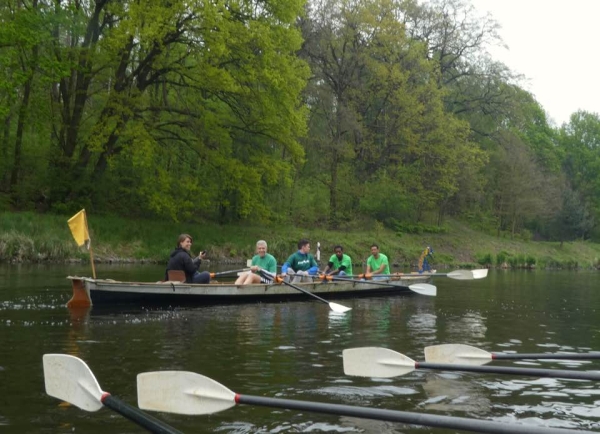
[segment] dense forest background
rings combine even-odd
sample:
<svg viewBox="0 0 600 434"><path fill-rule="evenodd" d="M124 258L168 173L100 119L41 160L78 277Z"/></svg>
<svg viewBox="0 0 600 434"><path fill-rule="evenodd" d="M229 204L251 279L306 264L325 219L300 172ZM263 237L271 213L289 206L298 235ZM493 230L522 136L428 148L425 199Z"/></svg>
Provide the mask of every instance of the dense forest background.
<svg viewBox="0 0 600 434"><path fill-rule="evenodd" d="M478 15L470 3L459 0L414 1L410 0L185 0L4 0L0 6L0 210L35 210L39 212L73 213L83 207L92 213L186 221L278 223L337 228L384 225L400 231L442 231L445 217L456 218L489 232L527 239L600 241L600 115L577 111L564 126L551 125L542 106L521 85L523 78L489 56L488 48L502 43L493 17Z"/></svg>

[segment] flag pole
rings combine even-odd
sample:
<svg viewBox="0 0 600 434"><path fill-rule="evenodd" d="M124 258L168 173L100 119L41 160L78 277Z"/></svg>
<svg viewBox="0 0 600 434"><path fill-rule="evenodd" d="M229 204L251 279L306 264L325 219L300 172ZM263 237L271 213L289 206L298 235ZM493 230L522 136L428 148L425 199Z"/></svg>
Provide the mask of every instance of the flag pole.
<svg viewBox="0 0 600 434"><path fill-rule="evenodd" d="M94 260L93 253L91 245L91 241L90 239L88 246L89 246L90 262L91 260L92 274L94 279L96 279L96 274Z"/></svg>
<svg viewBox="0 0 600 434"><path fill-rule="evenodd" d="M89 238L88 241L88 248L90 256L90 259L92 270L93 279L96 279L96 274L94 261L93 252L91 245L91 238ZM83 214L85 215L85 224L87 229L88 227L88 234L89 232L89 227L87 221L87 214Z"/></svg>

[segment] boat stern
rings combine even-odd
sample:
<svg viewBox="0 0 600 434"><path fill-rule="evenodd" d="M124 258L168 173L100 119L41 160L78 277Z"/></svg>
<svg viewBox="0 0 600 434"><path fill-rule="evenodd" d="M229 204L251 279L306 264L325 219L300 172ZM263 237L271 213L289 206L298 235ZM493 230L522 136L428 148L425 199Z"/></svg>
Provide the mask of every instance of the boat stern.
<svg viewBox="0 0 600 434"><path fill-rule="evenodd" d="M66 306L69 308L73 308L88 307L92 306L92 303L89 291L86 287L85 282L83 278L69 276L68 279L72 280L72 285L73 295L71 299L67 302Z"/></svg>

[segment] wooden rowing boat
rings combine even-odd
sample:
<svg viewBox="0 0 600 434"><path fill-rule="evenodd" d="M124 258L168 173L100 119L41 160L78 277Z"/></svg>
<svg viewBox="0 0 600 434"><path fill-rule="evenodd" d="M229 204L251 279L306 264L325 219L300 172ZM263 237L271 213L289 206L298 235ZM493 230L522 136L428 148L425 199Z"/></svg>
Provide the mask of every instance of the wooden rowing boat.
<svg viewBox="0 0 600 434"><path fill-rule="evenodd" d="M86 277L68 276L72 282L73 296L66 305L70 307L88 307L95 304L118 304L159 305L220 304L277 301L297 299L299 300L308 299L307 295L293 288L283 284L266 284L236 285L232 283L192 284L172 281L160 282L126 282L109 279L95 279ZM365 297L377 295L387 295L408 294L413 292L406 286L414 284L429 282L430 278L422 275L406 276L391 280L378 280L376 285L369 281L355 282L327 282L301 283L295 284L312 293L330 298L353 297ZM389 286L381 285L382 282L388 282Z"/></svg>

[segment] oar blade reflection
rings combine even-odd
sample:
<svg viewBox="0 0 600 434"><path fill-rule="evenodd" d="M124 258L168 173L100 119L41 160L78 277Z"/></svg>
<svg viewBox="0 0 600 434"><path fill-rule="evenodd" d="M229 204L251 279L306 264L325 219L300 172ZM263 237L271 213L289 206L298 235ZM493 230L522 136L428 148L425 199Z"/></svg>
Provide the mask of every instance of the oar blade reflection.
<svg viewBox="0 0 600 434"><path fill-rule="evenodd" d="M430 296L436 296L437 294L437 290L436 286L430 284L422 283L416 283L418 284L413 284L408 286L408 288L412 291L421 295Z"/></svg>

